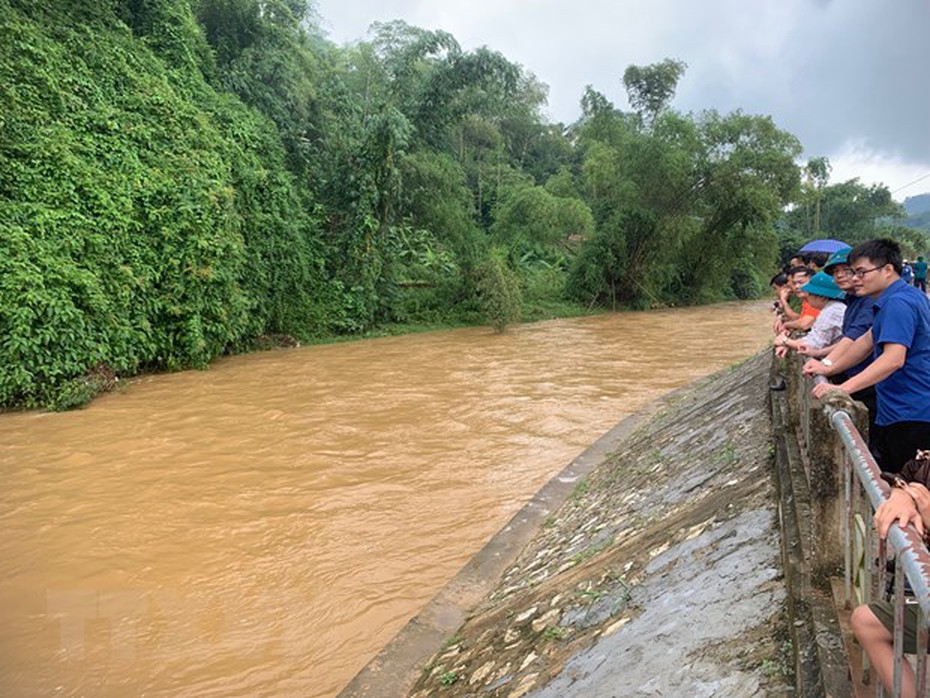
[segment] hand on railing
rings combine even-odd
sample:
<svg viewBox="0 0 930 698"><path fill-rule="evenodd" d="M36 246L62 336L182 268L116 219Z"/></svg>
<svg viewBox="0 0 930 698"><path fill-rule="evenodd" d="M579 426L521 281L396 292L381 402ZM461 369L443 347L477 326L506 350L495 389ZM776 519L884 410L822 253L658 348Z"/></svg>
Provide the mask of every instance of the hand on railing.
<svg viewBox="0 0 930 698"><path fill-rule="evenodd" d="M811 359L806 362L802 368L802 374L809 377L817 375L827 375L829 372L829 367L822 363L822 361L818 359Z"/></svg>
<svg viewBox="0 0 930 698"><path fill-rule="evenodd" d="M879 534L882 539L886 539L890 528L896 521L902 529L911 523L922 537L925 531L923 511L930 515L930 494L925 487L918 485L909 485L905 488L893 487L889 496L876 510L874 516L874 522ZM918 495L923 503L923 508L918 502ZM923 490L919 495L916 490Z"/></svg>
<svg viewBox="0 0 930 698"><path fill-rule="evenodd" d="M839 385L831 384L822 376L815 376L815 384L811 392L811 396L817 399L821 399L829 393L832 392L846 392ZM817 378L821 378L818 382Z"/></svg>

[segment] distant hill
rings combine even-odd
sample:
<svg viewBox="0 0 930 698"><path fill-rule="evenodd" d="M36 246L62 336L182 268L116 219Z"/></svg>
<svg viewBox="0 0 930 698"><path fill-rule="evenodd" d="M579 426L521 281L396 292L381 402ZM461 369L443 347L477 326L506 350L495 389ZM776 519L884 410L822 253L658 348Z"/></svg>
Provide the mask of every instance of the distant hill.
<svg viewBox="0 0 930 698"><path fill-rule="evenodd" d="M903 203L903 207L909 216L914 216L921 213L930 212L930 192L910 197L907 197Z"/></svg>
<svg viewBox="0 0 930 698"><path fill-rule="evenodd" d="M903 206L908 216L905 224L909 227L926 231L930 231L930 193L924 193L919 195L905 198Z"/></svg>

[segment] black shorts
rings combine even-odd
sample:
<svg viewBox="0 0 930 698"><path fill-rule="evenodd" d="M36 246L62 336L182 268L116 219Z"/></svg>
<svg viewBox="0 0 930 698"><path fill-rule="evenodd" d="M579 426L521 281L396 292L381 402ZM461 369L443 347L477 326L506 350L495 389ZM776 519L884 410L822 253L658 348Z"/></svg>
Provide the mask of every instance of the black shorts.
<svg viewBox="0 0 930 698"><path fill-rule="evenodd" d="M869 448L882 471L898 473L905 463L914 458L918 449L925 450L930 449L930 422L905 421L890 424L885 426L875 425L869 439Z"/></svg>

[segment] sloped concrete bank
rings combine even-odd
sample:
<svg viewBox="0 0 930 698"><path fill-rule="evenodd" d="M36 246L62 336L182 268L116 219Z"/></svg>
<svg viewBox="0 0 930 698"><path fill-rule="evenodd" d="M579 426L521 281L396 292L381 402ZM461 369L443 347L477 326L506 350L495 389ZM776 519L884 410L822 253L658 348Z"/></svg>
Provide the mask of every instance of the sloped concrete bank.
<svg viewBox="0 0 930 698"><path fill-rule="evenodd" d="M339 697L460 696L522 697L719 696L791 695L793 682L786 602L788 597L781 568L768 396L769 356L764 352L746 362L666 397L647 411L619 425L545 487L353 681Z"/></svg>

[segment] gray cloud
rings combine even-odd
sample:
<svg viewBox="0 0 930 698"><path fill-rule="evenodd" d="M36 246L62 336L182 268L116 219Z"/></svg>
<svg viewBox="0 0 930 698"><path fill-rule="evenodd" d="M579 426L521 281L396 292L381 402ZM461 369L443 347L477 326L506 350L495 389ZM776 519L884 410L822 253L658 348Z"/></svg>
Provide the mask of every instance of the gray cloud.
<svg viewBox="0 0 930 698"><path fill-rule="evenodd" d="M930 92L926 88L926 76L930 61L922 44L930 24L930 4L914 2L890 3L833 3L813 21L800 28L792 47L795 51L791 65L799 99L793 101L785 115L802 127L809 140L829 151L841 138L856 137L865 139L871 146L911 158L930 162ZM815 111L808 116L804 113L806 104Z"/></svg>
<svg viewBox="0 0 930 698"><path fill-rule="evenodd" d="M907 172L887 175L902 184L916 172L930 172L930 92L925 88L930 59L922 41L930 24L930 3L920 0L880 3L869 0L703 0L697 3L678 0L577 0L573 4L551 0L483 0L431 2L410 0L319 0L319 12L330 24L334 41L361 39L370 21L400 18L419 26L449 30L467 49L485 44L524 66L550 86L549 115L556 121L571 122L579 115L578 101L586 84L591 84L623 108L627 105L620 77L628 64L648 64L670 56L689 63L674 105L685 112L712 108L772 115L778 125L799 137L810 155L836 156L854 146L887 161L906 165Z"/></svg>

